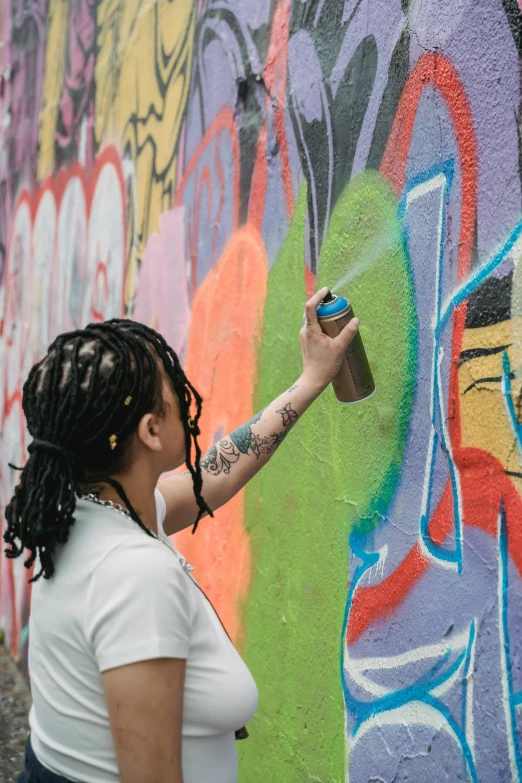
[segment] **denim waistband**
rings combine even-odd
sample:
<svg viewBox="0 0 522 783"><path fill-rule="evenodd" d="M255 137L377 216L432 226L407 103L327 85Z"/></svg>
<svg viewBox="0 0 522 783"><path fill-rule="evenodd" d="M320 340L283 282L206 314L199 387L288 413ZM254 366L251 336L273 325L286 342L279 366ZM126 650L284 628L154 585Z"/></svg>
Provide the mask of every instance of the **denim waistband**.
<svg viewBox="0 0 522 783"><path fill-rule="evenodd" d="M27 783L72 783L69 780L49 770L42 765L34 753L29 735L27 741L25 751L25 774Z"/></svg>

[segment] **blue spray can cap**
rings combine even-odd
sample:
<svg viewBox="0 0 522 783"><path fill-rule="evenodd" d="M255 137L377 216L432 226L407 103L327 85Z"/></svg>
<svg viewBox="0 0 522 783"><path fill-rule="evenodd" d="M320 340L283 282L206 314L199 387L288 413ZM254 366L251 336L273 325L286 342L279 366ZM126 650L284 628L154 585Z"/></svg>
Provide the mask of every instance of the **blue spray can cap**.
<svg viewBox="0 0 522 783"><path fill-rule="evenodd" d="M334 295L329 290L317 309L317 317L322 318L335 315L345 309L349 306L349 301L342 296Z"/></svg>

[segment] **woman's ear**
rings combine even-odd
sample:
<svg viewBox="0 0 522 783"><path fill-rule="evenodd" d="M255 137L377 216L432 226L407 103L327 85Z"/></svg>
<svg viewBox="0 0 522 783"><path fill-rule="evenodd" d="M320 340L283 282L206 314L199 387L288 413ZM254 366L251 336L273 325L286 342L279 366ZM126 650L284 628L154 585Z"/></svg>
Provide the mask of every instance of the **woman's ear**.
<svg viewBox="0 0 522 783"><path fill-rule="evenodd" d="M146 413L141 419L138 425L137 432L139 440L146 446L153 451L161 451L162 447L160 436L159 417L153 413Z"/></svg>

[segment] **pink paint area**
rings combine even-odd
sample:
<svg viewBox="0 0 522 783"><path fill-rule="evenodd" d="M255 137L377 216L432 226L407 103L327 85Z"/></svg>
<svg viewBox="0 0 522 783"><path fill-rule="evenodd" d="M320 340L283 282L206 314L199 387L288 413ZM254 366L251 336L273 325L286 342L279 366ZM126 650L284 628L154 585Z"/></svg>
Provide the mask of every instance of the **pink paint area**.
<svg viewBox="0 0 522 783"><path fill-rule="evenodd" d="M184 206L178 206L160 216L160 232L150 237L147 243L141 268L135 310L133 316L134 320L139 321L158 330L178 355L183 364L185 358L190 324L190 308L186 274L186 260L184 246Z"/></svg>

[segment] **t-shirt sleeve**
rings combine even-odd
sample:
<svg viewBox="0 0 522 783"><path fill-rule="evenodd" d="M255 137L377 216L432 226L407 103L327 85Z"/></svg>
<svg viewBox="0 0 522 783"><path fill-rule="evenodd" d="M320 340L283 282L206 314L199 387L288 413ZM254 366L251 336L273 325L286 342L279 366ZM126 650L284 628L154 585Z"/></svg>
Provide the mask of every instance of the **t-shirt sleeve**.
<svg viewBox="0 0 522 783"><path fill-rule="evenodd" d="M99 667L101 671L136 662L159 658L188 658L193 612L187 587L187 577L175 556L159 540L145 539L145 535L142 543L124 543L105 557L93 572L86 602L85 631Z"/></svg>

